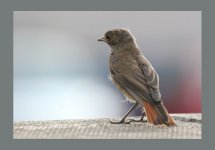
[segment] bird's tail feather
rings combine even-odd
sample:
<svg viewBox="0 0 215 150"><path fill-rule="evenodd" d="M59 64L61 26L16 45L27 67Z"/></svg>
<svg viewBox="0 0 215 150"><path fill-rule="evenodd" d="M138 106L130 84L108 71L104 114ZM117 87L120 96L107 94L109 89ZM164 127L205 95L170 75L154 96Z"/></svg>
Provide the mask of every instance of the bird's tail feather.
<svg viewBox="0 0 215 150"><path fill-rule="evenodd" d="M169 115L167 111L162 102L156 105L153 105L147 102L144 102L144 108L147 118L147 122L154 125L162 125L164 124L168 126L176 126L174 119Z"/></svg>

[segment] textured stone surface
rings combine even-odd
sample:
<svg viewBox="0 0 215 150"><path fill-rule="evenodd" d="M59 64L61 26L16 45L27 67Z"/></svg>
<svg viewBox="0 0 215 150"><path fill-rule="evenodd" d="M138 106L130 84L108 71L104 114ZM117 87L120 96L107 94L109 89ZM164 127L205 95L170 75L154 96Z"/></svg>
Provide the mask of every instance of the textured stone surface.
<svg viewBox="0 0 215 150"><path fill-rule="evenodd" d="M67 120L45 121L23 121L14 123L14 139L75 139L201 139L201 114L171 114L177 123L177 127L153 126L144 122L132 122L132 121L128 124L111 124L107 118L103 119L79 120ZM139 119L139 117L128 117L127 121L134 119ZM112 119L116 121L116 119Z"/></svg>

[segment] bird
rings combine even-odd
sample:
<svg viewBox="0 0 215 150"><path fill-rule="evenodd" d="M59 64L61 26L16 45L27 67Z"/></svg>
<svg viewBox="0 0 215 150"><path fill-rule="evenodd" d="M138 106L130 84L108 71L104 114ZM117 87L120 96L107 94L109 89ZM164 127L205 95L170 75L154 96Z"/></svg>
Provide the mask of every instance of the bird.
<svg viewBox="0 0 215 150"><path fill-rule="evenodd" d="M131 32L128 28L115 28L117 29L112 29L105 32L104 37L97 39L97 41L101 41L107 43L111 50L109 57L109 63L110 77L113 83L124 95L134 105L130 109L120 121L115 122L111 121L111 123L118 124L126 123L126 118L137 106L141 106L143 109L143 113L139 121L143 121L143 119L146 115L147 123L157 126L158 125L173 126L177 126L172 116L170 116L166 108L163 103L160 91L159 84L159 77L152 65L142 53L138 46L135 38Z"/></svg>

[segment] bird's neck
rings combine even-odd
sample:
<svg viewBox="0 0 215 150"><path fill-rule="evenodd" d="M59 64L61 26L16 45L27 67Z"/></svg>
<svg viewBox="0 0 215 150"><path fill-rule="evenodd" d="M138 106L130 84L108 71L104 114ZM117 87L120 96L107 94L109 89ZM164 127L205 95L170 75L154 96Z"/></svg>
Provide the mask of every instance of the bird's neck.
<svg viewBox="0 0 215 150"><path fill-rule="evenodd" d="M121 54L121 52L134 51L135 52L139 50L137 44L134 42L129 42L125 44L119 44L115 46L113 46L111 47L112 53L116 53L120 52Z"/></svg>

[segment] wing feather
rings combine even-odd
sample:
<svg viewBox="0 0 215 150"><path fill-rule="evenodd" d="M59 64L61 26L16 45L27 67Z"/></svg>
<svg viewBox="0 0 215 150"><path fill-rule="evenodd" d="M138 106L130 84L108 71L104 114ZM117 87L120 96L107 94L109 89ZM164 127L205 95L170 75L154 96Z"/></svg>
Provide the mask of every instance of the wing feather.
<svg viewBox="0 0 215 150"><path fill-rule="evenodd" d="M120 64L120 67L116 65L111 67L110 69L112 77L112 78L117 85L126 93L135 100L142 104L143 100L147 101L147 102L155 104L161 101L161 96L159 88L159 76L151 65L147 60L147 59L143 57L139 62L143 62L142 63L138 63L135 65L136 60L132 63L131 64L127 63L126 65ZM126 73L126 69L121 69L123 65L124 65L124 68L128 68Z"/></svg>
<svg viewBox="0 0 215 150"><path fill-rule="evenodd" d="M154 101L159 102L161 101L161 94L159 88L159 77L157 73L151 65L141 65L140 68L142 71L144 77L145 75L145 77L147 84L149 87L150 92Z"/></svg>

